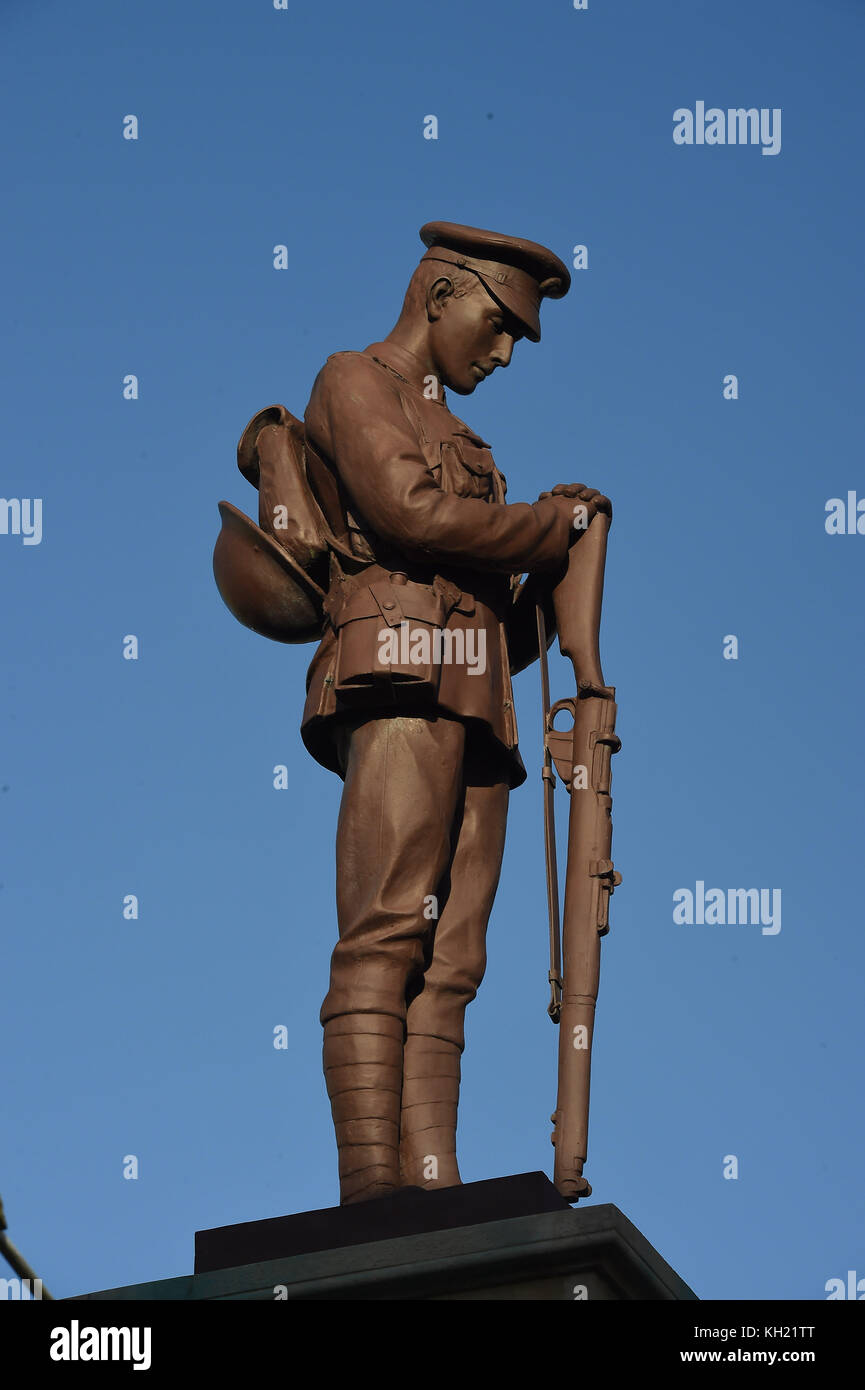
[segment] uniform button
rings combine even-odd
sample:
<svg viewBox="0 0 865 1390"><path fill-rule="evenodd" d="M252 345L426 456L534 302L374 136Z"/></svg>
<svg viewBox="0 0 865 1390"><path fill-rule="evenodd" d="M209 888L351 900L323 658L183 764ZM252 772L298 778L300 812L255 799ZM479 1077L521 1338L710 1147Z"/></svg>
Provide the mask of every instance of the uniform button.
<svg viewBox="0 0 865 1390"><path fill-rule="evenodd" d="M391 610L396 606L393 600L388 600L383 603L383 608L387 610Z"/></svg>

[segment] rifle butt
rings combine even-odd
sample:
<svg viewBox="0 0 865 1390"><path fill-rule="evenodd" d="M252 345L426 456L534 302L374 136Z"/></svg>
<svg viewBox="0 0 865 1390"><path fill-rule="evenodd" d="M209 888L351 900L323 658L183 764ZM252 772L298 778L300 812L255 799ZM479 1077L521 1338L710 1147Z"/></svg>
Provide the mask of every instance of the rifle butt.
<svg viewBox="0 0 865 1390"><path fill-rule="evenodd" d="M559 1044L559 1088L553 1120L554 1131L551 1137L555 1150L553 1182L558 1191L570 1202L591 1194L591 1188L582 1174L587 1157L592 1043L596 1001L590 997L578 998L566 995L562 1001Z"/></svg>

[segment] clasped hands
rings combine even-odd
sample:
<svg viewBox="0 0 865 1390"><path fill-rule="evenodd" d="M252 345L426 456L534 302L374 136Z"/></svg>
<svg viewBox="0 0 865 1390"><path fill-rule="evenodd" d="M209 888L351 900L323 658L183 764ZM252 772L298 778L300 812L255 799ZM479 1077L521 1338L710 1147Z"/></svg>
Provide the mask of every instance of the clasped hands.
<svg viewBox="0 0 865 1390"><path fill-rule="evenodd" d="M537 500L549 498L562 498L571 516L575 515L574 503L581 503L586 509L587 514L584 519L584 526L588 525L597 513L605 513L612 520L612 504L610 499L591 486L576 483L572 484L558 484L550 491L542 492Z"/></svg>

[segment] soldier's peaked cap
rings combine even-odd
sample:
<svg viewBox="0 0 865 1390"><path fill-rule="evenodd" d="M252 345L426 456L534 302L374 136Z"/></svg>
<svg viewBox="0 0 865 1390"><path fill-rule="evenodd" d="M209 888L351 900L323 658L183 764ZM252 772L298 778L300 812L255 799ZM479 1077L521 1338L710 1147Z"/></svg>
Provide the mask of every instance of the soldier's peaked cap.
<svg viewBox="0 0 865 1390"><path fill-rule="evenodd" d="M492 296L522 324L528 337L536 343L541 339L539 309L542 297L561 298L568 292L571 282L570 271L552 251L534 242L464 225L438 221L425 224L420 231L420 238L429 249L421 260L438 260L475 273Z"/></svg>

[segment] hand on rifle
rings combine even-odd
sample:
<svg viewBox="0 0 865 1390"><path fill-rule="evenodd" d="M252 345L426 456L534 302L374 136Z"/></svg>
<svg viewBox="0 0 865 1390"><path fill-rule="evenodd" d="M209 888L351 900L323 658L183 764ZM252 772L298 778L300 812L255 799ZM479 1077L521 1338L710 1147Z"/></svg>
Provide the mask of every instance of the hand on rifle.
<svg viewBox="0 0 865 1390"><path fill-rule="evenodd" d="M549 492L542 492L538 500L559 497L565 499L571 517L575 518L579 515L581 522L576 529L584 530L598 512L606 513L612 520L612 504L609 498L599 492L591 486L573 483L575 484L558 484ZM581 504L586 509L578 514L576 508Z"/></svg>

